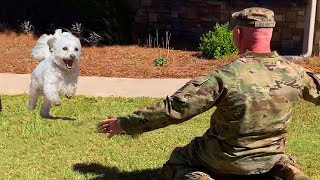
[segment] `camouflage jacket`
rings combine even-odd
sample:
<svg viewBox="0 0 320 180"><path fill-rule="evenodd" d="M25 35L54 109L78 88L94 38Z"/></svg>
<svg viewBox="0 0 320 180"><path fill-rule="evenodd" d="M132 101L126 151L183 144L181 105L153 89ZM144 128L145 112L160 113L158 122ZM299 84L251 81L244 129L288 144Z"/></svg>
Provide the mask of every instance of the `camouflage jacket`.
<svg viewBox="0 0 320 180"><path fill-rule="evenodd" d="M187 83L170 97L168 97L158 105L137 111L130 115L123 117L119 117L120 124L127 134L136 134L183 122L215 106L216 110L212 113L210 127L203 137L195 138L191 144L191 151L194 159L211 169L222 173L235 174L256 174L269 171L285 150L285 139L287 131L287 125L292 117L292 109L301 97L306 100L316 104L320 103L319 86L319 81L315 75L308 72L303 68L286 60L275 52L259 54L249 52L238 60L204 76L198 77Z"/></svg>

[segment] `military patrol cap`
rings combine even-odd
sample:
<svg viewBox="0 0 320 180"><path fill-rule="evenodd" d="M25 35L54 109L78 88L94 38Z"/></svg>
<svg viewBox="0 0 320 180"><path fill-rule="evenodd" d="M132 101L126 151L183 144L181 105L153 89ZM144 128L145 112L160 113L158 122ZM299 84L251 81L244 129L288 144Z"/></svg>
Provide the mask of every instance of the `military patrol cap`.
<svg viewBox="0 0 320 180"><path fill-rule="evenodd" d="M274 13L272 10L264 8L258 7L250 7L252 8L247 8L237 12L233 13L232 16L234 20L234 25L244 26L248 27L265 28L271 28L275 27L276 21L275 23L274 17Z"/></svg>

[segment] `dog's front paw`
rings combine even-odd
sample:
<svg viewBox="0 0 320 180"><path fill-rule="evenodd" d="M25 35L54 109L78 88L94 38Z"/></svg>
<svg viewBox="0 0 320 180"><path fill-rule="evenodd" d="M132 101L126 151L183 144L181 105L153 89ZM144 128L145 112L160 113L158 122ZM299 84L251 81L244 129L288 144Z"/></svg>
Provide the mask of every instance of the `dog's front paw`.
<svg viewBox="0 0 320 180"><path fill-rule="evenodd" d="M65 97L69 99L70 99L75 95L73 94L65 94Z"/></svg>
<svg viewBox="0 0 320 180"><path fill-rule="evenodd" d="M54 106L60 106L61 102L61 100L54 100L56 101L52 101L51 104Z"/></svg>
<svg viewBox="0 0 320 180"><path fill-rule="evenodd" d="M41 119L42 118L48 118L49 119L54 117L48 113L46 113L40 112Z"/></svg>
<svg viewBox="0 0 320 180"><path fill-rule="evenodd" d="M65 88L65 96L70 99L71 98L75 95L76 87L74 84L68 84Z"/></svg>

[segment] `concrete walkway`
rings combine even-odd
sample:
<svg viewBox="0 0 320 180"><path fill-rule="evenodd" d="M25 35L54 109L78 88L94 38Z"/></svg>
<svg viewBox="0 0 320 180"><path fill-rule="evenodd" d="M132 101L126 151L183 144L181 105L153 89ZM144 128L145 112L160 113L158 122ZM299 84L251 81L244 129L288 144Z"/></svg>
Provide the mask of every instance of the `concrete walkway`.
<svg viewBox="0 0 320 180"><path fill-rule="evenodd" d="M179 88L186 83L190 79L144 79L122 78L95 77L80 76L77 90L76 95L94 96L107 97L113 96L118 97L147 97L162 98L172 94ZM0 73L0 94L28 94L29 90L30 74L18 74Z"/></svg>

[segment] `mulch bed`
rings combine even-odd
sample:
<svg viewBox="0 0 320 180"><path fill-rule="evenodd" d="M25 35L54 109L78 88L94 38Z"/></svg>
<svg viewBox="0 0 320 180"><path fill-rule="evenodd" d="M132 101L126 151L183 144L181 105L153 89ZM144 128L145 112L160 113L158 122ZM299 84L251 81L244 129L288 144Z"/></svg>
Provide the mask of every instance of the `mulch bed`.
<svg viewBox="0 0 320 180"><path fill-rule="evenodd" d="M226 60L210 60L199 57L199 52L195 51L170 50L168 54L168 61L166 65L161 67L154 66L154 59L158 57L165 57L167 54L167 50L160 48L147 48L134 45L124 46L115 45L117 46L91 47L83 47L82 52L82 60L80 66L80 75L85 76L121 77L126 78L192 78L204 74L208 71L215 69L235 60L236 57L231 57ZM17 34L8 32L0 34L0 73L19 73L23 74L32 72L32 71L38 63L31 55L30 52L36 41L36 37L31 34ZM315 57L309 62L297 62L301 65L317 73L320 73L320 68L319 63L320 58Z"/></svg>

